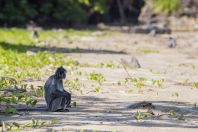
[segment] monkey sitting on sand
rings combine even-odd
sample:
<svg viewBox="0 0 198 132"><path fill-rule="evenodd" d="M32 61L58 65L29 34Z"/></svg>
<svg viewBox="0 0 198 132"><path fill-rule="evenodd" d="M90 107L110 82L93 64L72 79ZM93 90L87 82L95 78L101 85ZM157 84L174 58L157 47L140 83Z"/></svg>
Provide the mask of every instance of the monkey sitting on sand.
<svg viewBox="0 0 198 132"><path fill-rule="evenodd" d="M63 81L66 77L66 73L67 73L66 69L65 69L61 66L62 67L58 67L54 75L50 76L46 82L44 86L45 94L45 98L47 105L47 107L48 111L57 112L61 112L68 111L68 109L65 109L70 105L71 101L71 94L65 90L64 91Z"/></svg>

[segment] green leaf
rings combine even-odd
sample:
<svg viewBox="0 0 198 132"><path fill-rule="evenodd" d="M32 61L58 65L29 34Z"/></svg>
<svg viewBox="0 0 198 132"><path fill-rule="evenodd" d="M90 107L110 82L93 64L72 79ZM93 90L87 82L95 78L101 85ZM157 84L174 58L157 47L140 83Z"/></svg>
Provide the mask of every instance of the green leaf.
<svg viewBox="0 0 198 132"><path fill-rule="evenodd" d="M36 123L35 126L39 126L40 122L40 119L36 119Z"/></svg>
<svg viewBox="0 0 198 132"><path fill-rule="evenodd" d="M170 110L170 115L175 116L177 115L175 114L177 114L175 110Z"/></svg>
<svg viewBox="0 0 198 132"><path fill-rule="evenodd" d="M36 119L32 118L32 123L34 127L35 124L35 120Z"/></svg>
<svg viewBox="0 0 198 132"><path fill-rule="evenodd" d="M100 92L101 88L102 87L98 86L95 88L95 92Z"/></svg>
<svg viewBox="0 0 198 132"><path fill-rule="evenodd" d="M57 119L55 118L51 118L50 120L52 124L57 122Z"/></svg>
<svg viewBox="0 0 198 132"><path fill-rule="evenodd" d="M23 126L23 128L27 128L31 127L31 123L25 123Z"/></svg>
<svg viewBox="0 0 198 132"><path fill-rule="evenodd" d="M38 101L37 100L33 100L31 103L32 106L35 106L36 105Z"/></svg>
<svg viewBox="0 0 198 132"><path fill-rule="evenodd" d="M194 82L194 86L198 89L198 82Z"/></svg>
<svg viewBox="0 0 198 132"><path fill-rule="evenodd" d="M6 129L6 125L4 121L2 121L2 132L4 132Z"/></svg>
<svg viewBox="0 0 198 132"><path fill-rule="evenodd" d="M73 107L76 107L77 105L76 101L75 103L74 101L72 104Z"/></svg>
<svg viewBox="0 0 198 132"><path fill-rule="evenodd" d="M18 128L20 128L20 124L19 124L15 122L11 123Z"/></svg>
<svg viewBox="0 0 198 132"><path fill-rule="evenodd" d="M45 119L41 124L41 126L48 124L47 123L47 121Z"/></svg>
<svg viewBox="0 0 198 132"><path fill-rule="evenodd" d="M133 93L133 89L129 89L128 92L129 93Z"/></svg>

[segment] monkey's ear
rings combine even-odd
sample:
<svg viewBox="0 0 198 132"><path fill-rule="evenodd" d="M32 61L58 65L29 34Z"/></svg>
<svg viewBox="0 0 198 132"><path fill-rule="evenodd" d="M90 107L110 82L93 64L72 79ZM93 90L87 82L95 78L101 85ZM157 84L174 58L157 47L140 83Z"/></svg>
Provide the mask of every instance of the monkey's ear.
<svg viewBox="0 0 198 132"><path fill-rule="evenodd" d="M67 73L67 71L65 66L60 66L60 69L64 69Z"/></svg>

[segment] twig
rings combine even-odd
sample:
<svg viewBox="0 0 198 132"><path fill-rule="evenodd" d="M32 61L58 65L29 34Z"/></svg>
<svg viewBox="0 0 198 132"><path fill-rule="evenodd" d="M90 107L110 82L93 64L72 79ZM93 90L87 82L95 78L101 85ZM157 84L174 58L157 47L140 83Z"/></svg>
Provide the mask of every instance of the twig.
<svg viewBox="0 0 198 132"><path fill-rule="evenodd" d="M126 66L121 62L120 62L128 76L131 78L133 77L129 74L129 73Z"/></svg>
<svg viewBox="0 0 198 132"><path fill-rule="evenodd" d="M170 116L172 114L162 114L158 115L152 117L157 118L158 118L165 115L169 115Z"/></svg>

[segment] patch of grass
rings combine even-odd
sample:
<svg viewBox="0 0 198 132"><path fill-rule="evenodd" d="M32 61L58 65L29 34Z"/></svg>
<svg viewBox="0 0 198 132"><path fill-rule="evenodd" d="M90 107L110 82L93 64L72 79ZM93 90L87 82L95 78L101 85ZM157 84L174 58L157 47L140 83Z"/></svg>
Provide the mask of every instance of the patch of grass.
<svg viewBox="0 0 198 132"><path fill-rule="evenodd" d="M88 67L101 68L113 68L111 69L115 68L119 68L122 67L118 64L112 63L113 62L106 63L100 62L102 63L94 64L84 63L80 63L80 67Z"/></svg>
<svg viewBox="0 0 198 132"><path fill-rule="evenodd" d="M5 131L13 131L18 132L22 130L24 130L28 128L40 128L46 126L48 126L57 122L57 119L55 118L51 118L48 122L47 120L35 119L33 118L31 123L28 123L20 124L16 122L2 122L2 132Z"/></svg>
<svg viewBox="0 0 198 132"><path fill-rule="evenodd" d="M68 61L66 61L65 64L67 66L78 66L79 64L79 62L78 61L70 60Z"/></svg>
<svg viewBox="0 0 198 132"><path fill-rule="evenodd" d="M125 78L125 83L124 81L125 85L132 85L138 88L138 93L142 94L144 92L142 88L145 84L144 84L147 79L148 78L142 77L138 78ZM133 93L133 91L134 90L130 89L129 88L128 93ZM120 84L121 86L121 83Z"/></svg>
<svg viewBox="0 0 198 132"><path fill-rule="evenodd" d="M152 85L156 87L162 87L164 82L164 79L158 79L160 80L152 79Z"/></svg>
<svg viewBox="0 0 198 132"><path fill-rule="evenodd" d="M93 31L86 31L64 30L42 30L38 32L39 36L38 41L34 40L31 35L31 31L25 29L11 28L10 29L6 28L0 28L0 75L13 78L16 80L17 84L16 84L9 79L2 79L0 76L0 91L1 89L0 98L0 102L2 106L1 111L6 114L13 114L17 113L16 106L18 104L24 104L28 107L35 106L37 102L36 97L43 97L44 92L44 88L42 86L36 87L32 85L25 85L27 84L20 85L26 80L40 80L48 72L52 70L54 71L58 66L63 65L70 67L74 66L78 66L79 64L78 62L71 59L64 59L68 56L61 54L55 50L51 50L51 47L47 48L49 39L52 43L58 45L62 41L66 39L65 36L79 35L80 36L86 36L90 35ZM79 86L78 78L73 80L74 81L70 81L69 85L74 89L79 90L81 85Z"/></svg>
<svg viewBox="0 0 198 132"><path fill-rule="evenodd" d="M139 88L138 91L138 93L142 94L144 91L142 88Z"/></svg>
<svg viewBox="0 0 198 132"><path fill-rule="evenodd" d="M65 82L65 85L70 87L75 90L80 90L81 88L81 83L80 83L78 78L75 78L72 80L67 79Z"/></svg>
<svg viewBox="0 0 198 132"><path fill-rule="evenodd" d="M173 109L169 111L170 115L172 116L176 116L176 114L177 114L175 110L173 110Z"/></svg>
<svg viewBox="0 0 198 132"><path fill-rule="evenodd" d="M194 82L195 89L196 87L198 90L198 82Z"/></svg>
<svg viewBox="0 0 198 132"><path fill-rule="evenodd" d="M7 88L3 90L8 94L0 94L1 95L0 98L0 102L2 106L1 112L7 114L5 115L11 114L15 114L17 113L16 106L14 105L19 104L25 104L27 108L35 106L37 104L37 100L34 98L36 98L32 92L33 91L27 91L27 85L22 86L24 87L20 86L23 88L18 89L17 87L13 87L9 86L9 89Z"/></svg>
<svg viewBox="0 0 198 132"><path fill-rule="evenodd" d="M117 132L117 130L111 130L111 132Z"/></svg>
<svg viewBox="0 0 198 132"><path fill-rule="evenodd" d="M178 97L179 95L179 93L177 92L175 92L171 95L174 96Z"/></svg>
<svg viewBox="0 0 198 132"><path fill-rule="evenodd" d="M38 38L40 42L35 42L31 35L31 31L25 29L13 28L0 28L0 63L0 74L2 75L11 76L15 78L20 81L24 79L28 78L38 79L45 71L42 72L41 69L46 66L51 65L55 68L56 67L62 65L70 66L75 65L73 66L77 66L80 64L76 61L72 60L65 61L64 59L66 56L55 51L51 52L50 48L45 48L48 44L48 39L50 39L50 43L52 40L56 42L51 43L55 46L58 45L62 40L67 41L67 37L72 37L70 36L76 35L80 37L83 36L89 36L94 32L91 30L75 30L71 29L65 30L42 30L38 32L39 34L39 38ZM77 48L75 49L71 49L71 53L72 51L73 50L80 50Z"/></svg>
<svg viewBox="0 0 198 132"><path fill-rule="evenodd" d="M95 90L94 91L98 93L101 91L101 87L99 86L95 87Z"/></svg>
<svg viewBox="0 0 198 132"><path fill-rule="evenodd" d="M164 13L168 15L169 15L181 9L182 9L182 4L180 0L156 0L154 1L153 2L154 10L159 13Z"/></svg>
<svg viewBox="0 0 198 132"><path fill-rule="evenodd" d="M151 117L152 115L150 113L146 112L141 112L137 111L135 114L134 118L137 120L143 119L147 119Z"/></svg>
<svg viewBox="0 0 198 132"><path fill-rule="evenodd" d="M159 50L152 49L144 48L138 48L137 47L136 52L141 53L147 54L156 53L160 53Z"/></svg>
<svg viewBox="0 0 198 132"><path fill-rule="evenodd" d="M0 74L13 77L20 81L26 78L30 78L37 79L41 76L41 70L44 66L48 65L52 65L55 67L66 64L65 63L63 57L65 56L58 54L54 53L42 52L38 52L34 54L36 55L27 55L26 53L20 52L16 49L7 50L1 47L1 44L0 47L0 66L1 64ZM19 47L22 48L24 47Z"/></svg>
<svg viewBox="0 0 198 132"><path fill-rule="evenodd" d="M82 129L81 128L80 132L84 132L86 130Z"/></svg>
<svg viewBox="0 0 198 132"><path fill-rule="evenodd" d="M147 78L141 77L139 78L125 78L125 84L130 83L132 83L132 85L138 88L142 88L140 87L144 86L144 82L148 79Z"/></svg>
<svg viewBox="0 0 198 132"><path fill-rule="evenodd" d="M0 77L0 90L4 90L6 88L10 86L11 87L15 87L16 86L15 82L12 82L12 80L5 78Z"/></svg>
<svg viewBox="0 0 198 132"><path fill-rule="evenodd" d="M158 74L158 71L157 71L153 69L148 70L153 74Z"/></svg>
<svg viewBox="0 0 198 132"><path fill-rule="evenodd" d="M108 63L101 63L93 65L93 67L102 68L119 68L120 66L114 63L110 62Z"/></svg>
<svg viewBox="0 0 198 132"><path fill-rule="evenodd" d="M39 86L35 88L32 84L31 87L30 87L34 94L33 95L37 97L44 97L44 86Z"/></svg>
<svg viewBox="0 0 198 132"><path fill-rule="evenodd" d="M31 37L31 32L27 30L23 29L15 28L0 28L0 42L3 42L15 44L15 45L20 44L30 45L34 45L33 42L33 41Z"/></svg>
<svg viewBox="0 0 198 132"><path fill-rule="evenodd" d="M73 35L86 36L91 36L94 31L95 30L78 30L70 29L66 29L68 30L64 30L62 31L66 32L67 35Z"/></svg>
<svg viewBox="0 0 198 132"><path fill-rule="evenodd" d="M77 107L77 103L75 102L73 102L72 105L73 107Z"/></svg>
<svg viewBox="0 0 198 132"><path fill-rule="evenodd" d="M185 84L183 85L187 85L190 84L189 81L189 79L185 79L183 83Z"/></svg>
<svg viewBox="0 0 198 132"><path fill-rule="evenodd" d="M186 118L183 114L179 114L173 109L169 111L170 116L178 119L179 120L186 120Z"/></svg>
<svg viewBox="0 0 198 132"><path fill-rule="evenodd" d="M133 89L129 89L128 92L129 93L133 93L135 91Z"/></svg>
<svg viewBox="0 0 198 132"><path fill-rule="evenodd" d="M105 80L104 75L101 73L97 73L93 72L88 75L88 79L98 82L100 84L104 82Z"/></svg>
<svg viewBox="0 0 198 132"><path fill-rule="evenodd" d="M177 118L179 120L186 120L186 117L182 114L180 115L178 115Z"/></svg>
<svg viewBox="0 0 198 132"><path fill-rule="evenodd" d="M196 68L197 67L193 64L186 63L182 63L177 66L179 67L191 67L194 71Z"/></svg>

